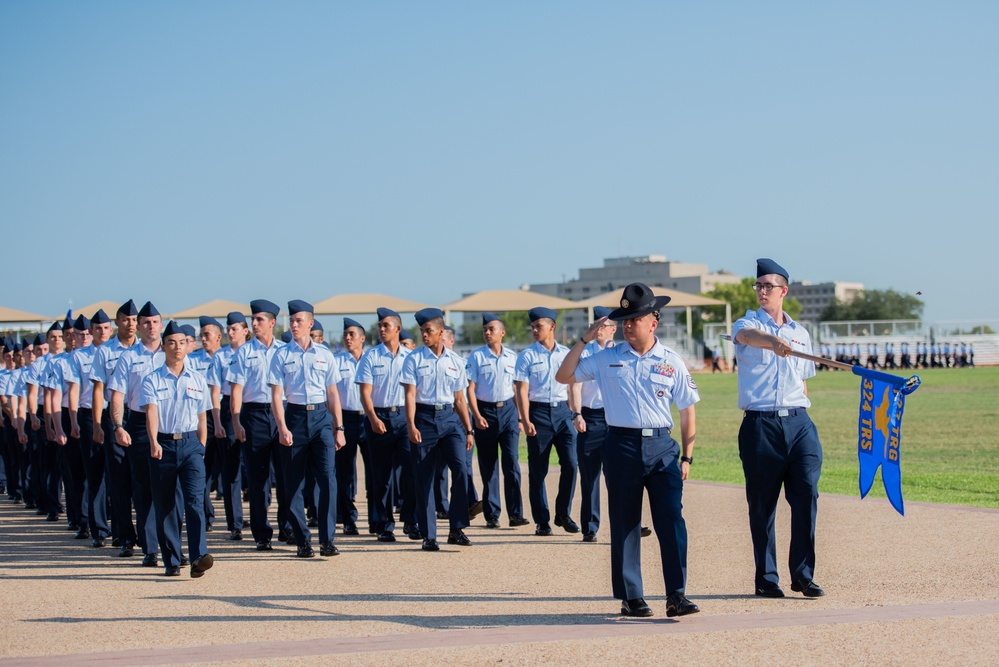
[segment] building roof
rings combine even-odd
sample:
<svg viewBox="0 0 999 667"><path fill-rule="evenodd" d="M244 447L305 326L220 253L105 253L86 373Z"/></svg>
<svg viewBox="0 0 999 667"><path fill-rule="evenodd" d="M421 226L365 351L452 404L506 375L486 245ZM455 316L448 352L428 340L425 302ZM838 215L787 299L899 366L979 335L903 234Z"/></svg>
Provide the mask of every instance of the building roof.
<svg viewBox="0 0 999 667"><path fill-rule="evenodd" d="M441 306L441 310L460 312L497 312L526 311L536 307L546 307L560 310L586 308L581 303L572 301L555 296L523 290L487 290L470 295Z"/></svg>

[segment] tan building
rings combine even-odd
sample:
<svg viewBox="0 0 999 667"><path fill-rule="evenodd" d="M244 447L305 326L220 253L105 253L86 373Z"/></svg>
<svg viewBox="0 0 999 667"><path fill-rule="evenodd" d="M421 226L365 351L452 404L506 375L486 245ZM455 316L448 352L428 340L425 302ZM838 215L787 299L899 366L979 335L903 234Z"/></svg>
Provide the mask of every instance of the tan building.
<svg viewBox="0 0 999 667"><path fill-rule="evenodd" d="M803 321L819 322L822 313L835 296L842 302L851 302L864 288L863 283L839 282L812 283L809 281L791 282L788 296L796 299L802 304L803 309L799 319Z"/></svg>

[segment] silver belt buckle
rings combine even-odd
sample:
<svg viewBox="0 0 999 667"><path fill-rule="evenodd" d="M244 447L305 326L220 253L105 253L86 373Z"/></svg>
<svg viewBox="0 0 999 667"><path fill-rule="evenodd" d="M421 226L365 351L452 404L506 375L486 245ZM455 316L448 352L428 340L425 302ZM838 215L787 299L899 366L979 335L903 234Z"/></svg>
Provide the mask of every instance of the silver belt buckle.
<svg viewBox="0 0 999 667"><path fill-rule="evenodd" d="M779 409L776 414L780 417L787 417L789 414L789 410L787 409Z"/></svg>
<svg viewBox="0 0 999 667"><path fill-rule="evenodd" d="M649 428L644 428L641 432L642 437L652 437L653 435L653 429Z"/></svg>
<svg viewBox="0 0 999 667"><path fill-rule="evenodd" d="M499 401L501 402L497 402L495 405L497 408L502 407L506 404L505 403L504 401Z"/></svg>
<svg viewBox="0 0 999 667"><path fill-rule="evenodd" d="M439 411L444 409L445 408L445 404L439 403L435 403L434 406L435 410Z"/></svg>
<svg viewBox="0 0 999 667"><path fill-rule="evenodd" d="M180 440L183 438L183 434L178 433L176 434L171 434L172 441L173 440Z"/></svg>
<svg viewBox="0 0 999 667"><path fill-rule="evenodd" d="M306 406L306 410L309 411L314 411L316 408L315 404L307 404Z"/></svg>
<svg viewBox="0 0 999 667"><path fill-rule="evenodd" d="M556 401L557 402L553 402L549 405L554 408L559 406L560 404L560 403Z"/></svg>

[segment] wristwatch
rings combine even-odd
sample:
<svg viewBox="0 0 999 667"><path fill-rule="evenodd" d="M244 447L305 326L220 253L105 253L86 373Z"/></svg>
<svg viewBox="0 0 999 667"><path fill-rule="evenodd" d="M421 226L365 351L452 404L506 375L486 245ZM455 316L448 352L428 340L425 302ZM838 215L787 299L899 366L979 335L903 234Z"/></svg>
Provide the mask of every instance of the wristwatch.
<svg viewBox="0 0 999 667"><path fill-rule="evenodd" d="M345 427L342 425L335 427L335 431L345 432Z"/></svg>
<svg viewBox="0 0 999 667"><path fill-rule="evenodd" d="M681 462L685 462L689 464L693 464L693 457L691 457L681 456L680 458Z"/></svg>
<svg viewBox="0 0 999 667"><path fill-rule="evenodd" d="M581 413L579 412L574 412L571 414L571 418L574 419L579 416L581 416Z"/></svg>
<svg viewBox="0 0 999 667"><path fill-rule="evenodd" d="M119 424L113 424L113 431L117 431L119 429L123 429L123 424Z"/></svg>

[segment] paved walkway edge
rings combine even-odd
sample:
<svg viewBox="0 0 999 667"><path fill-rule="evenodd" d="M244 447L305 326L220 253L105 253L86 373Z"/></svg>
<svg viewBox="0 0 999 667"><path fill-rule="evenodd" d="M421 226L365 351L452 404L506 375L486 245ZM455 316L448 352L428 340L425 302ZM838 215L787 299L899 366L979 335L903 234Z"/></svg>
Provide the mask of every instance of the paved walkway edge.
<svg viewBox="0 0 999 667"><path fill-rule="evenodd" d="M184 648L143 649L111 652L70 654L0 659L0 667L38 667L50 665L102 666L192 664L202 662L337 655L391 651L535 642L550 642L642 636L719 632L787 627L894 621L962 616L999 615L999 599L940 603L816 610L790 613L707 615L695 615L678 620L661 618L646 620L610 620L606 623L559 626L558 639L552 637L551 626L542 625L451 630L372 636L343 637L199 646Z"/></svg>

